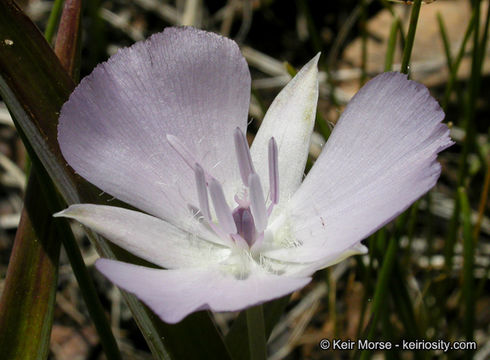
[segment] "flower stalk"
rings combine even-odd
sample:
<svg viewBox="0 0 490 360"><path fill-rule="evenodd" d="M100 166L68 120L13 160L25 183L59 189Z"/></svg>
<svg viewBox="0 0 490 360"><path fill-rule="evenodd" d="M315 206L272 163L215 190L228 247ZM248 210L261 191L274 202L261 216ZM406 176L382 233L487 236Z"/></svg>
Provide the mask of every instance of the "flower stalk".
<svg viewBox="0 0 490 360"><path fill-rule="evenodd" d="M258 306L251 307L245 310L247 319L247 327L249 343L250 360L267 360L267 353L265 331L265 326L263 312L263 305L256 305Z"/></svg>

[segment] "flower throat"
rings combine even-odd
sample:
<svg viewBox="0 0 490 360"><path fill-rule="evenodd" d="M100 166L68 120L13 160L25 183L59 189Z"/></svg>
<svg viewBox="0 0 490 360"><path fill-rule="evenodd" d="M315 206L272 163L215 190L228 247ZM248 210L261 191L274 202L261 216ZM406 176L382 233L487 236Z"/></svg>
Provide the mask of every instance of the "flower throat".
<svg viewBox="0 0 490 360"><path fill-rule="evenodd" d="M231 241L242 248L249 248L262 242L269 218L274 206L279 201L278 154L277 143L273 137L269 140L268 149L268 155L270 203L267 207L259 175L254 170L249 147L244 133L237 127L234 132L234 141L239 170L242 182L245 187L244 191L233 196L237 205L232 211L227 203L222 186L219 181L203 168L196 158L178 138L172 135L167 135L167 139L170 145L194 172L199 205L199 212L212 230L221 238L226 241ZM208 192L211 199L217 221L213 220L208 199Z"/></svg>

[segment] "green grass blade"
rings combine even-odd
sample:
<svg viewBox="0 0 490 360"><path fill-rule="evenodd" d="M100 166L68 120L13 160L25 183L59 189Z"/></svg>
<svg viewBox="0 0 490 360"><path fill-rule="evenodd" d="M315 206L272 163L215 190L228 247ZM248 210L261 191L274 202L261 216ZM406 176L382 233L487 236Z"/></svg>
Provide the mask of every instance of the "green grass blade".
<svg viewBox="0 0 490 360"><path fill-rule="evenodd" d="M44 34L46 39L48 43L51 43L59 21L63 6L63 0L54 0L53 5Z"/></svg>
<svg viewBox="0 0 490 360"><path fill-rule="evenodd" d="M0 347L3 359L11 359L27 360L36 359L47 359L49 352L49 343L55 304L58 274L58 266L60 250L60 241L54 219L46 213L44 197L40 191L38 177L33 174L28 184L25 201L9 264L3 292L0 301Z"/></svg>
<svg viewBox="0 0 490 360"><path fill-rule="evenodd" d="M473 10L471 18L466 29L463 39L456 57L452 63L451 69L443 98L441 107L446 111L449 101L449 99L454 88L456 82L457 74L459 67L464 56L466 50L466 46L474 29L475 21L475 10Z"/></svg>
<svg viewBox="0 0 490 360"><path fill-rule="evenodd" d="M233 360L246 360L250 359L249 342L248 337L246 312L242 311L233 324L225 339ZM263 307L265 330L265 338L268 339L275 325L279 320L289 302L290 296L286 296L264 304Z"/></svg>
<svg viewBox="0 0 490 360"><path fill-rule="evenodd" d="M360 4L361 6L361 12L359 21L359 25L361 36L361 70L360 85L363 86L367 80L367 59L368 53L367 49L368 31L367 33L368 5L367 0L361 0Z"/></svg>
<svg viewBox="0 0 490 360"><path fill-rule="evenodd" d="M247 320L247 324L249 344L250 360L266 360L267 356L264 317L262 304L252 307L245 310Z"/></svg>
<svg viewBox="0 0 490 360"><path fill-rule="evenodd" d="M374 339L376 327L383 311L386 301L388 291L388 287L393 267L396 260L398 246L397 239L393 235L389 241L388 249L386 251L378 279L372 303L372 317L364 334L361 338L370 341ZM364 360L368 359L370 355L370 351L363 351L360 355L360 359Z"/></svg>
<svg viewBox="0 0 490 360"><path fill-rule="evenodd" d="M471 215L471 210L466 192L463 188L458 188L458 194L461 205L461 210L463 226L463 283L462 288L464 308L464 317L463 321L464 331L466 341L474 341L475 311L475 303L474 264L474 244L472 232ZM472 352L465 352L465 358L472 359Z"/></svg>
<svg viewBox="0 0 490 360"><path fill-rule="evenodd" d="M459 158L457 183L458 187L463 186L468 175L468 157L474 145L475 131L475 127L474 122L477 97L479 90L481 76L479 38L479 31L473 31L473 40L472 61L471 74L468 85L467 97L465 102L464 121L464 127L466 134L463 144L462 152ZM449 227L449 231L447 235L444 252L446 268L449 272L452 268L454 251L454 245L456 241L457 231L459 224L459 218L461 209L461 205L459 199L456 195L454 208ZM474 10L474 29L479 29L480 7L480 2L477 0Z"/></svg>
<svg viewBox="0 0 490 360"><path fill-rule="evenodd" d="M401 70L402 73L408 74L409 69L409 65L414 42L417 25L420 11L422 0L416 0L413 2L412 9L410 19L409 27L405 43L402 57Z"/></svg>
<svg viewBox="0 0 490 360"><path fill-rule="evenodd" d="M400 22L398 18L395 18L392 23L389 36L386 53L385 58L385 62L384 71L387 72L392 70L393 64L394 56L396 49L397 36L399 25Z"/></svg>
<svg viewBox="0 0 490 360"><path fill-rule="evenodd" d="M487 11L485 23L483 31L482 38L480 45L480 53L479 60L480 68L483 64L486 53L486 51L488 44L488 36L490 25L490 8L488 7L487 6Z"/></svg>
<svg viewBox="0 0 490 360"><path fill-rule="evenodd" d="M441 35L441 40L442 40L445 53L447 65L450 73L452 72L453 64L451 51L451 47L447 36L446 29L443 19L440 13L437 13L437 17L440 35Z"/></svg>

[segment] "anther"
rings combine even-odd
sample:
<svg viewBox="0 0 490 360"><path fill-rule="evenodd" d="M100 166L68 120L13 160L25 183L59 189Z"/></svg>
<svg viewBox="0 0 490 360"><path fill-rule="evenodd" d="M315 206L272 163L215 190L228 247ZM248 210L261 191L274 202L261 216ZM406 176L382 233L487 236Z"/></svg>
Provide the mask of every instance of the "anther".
<svg viewBox="0 0 490 360"><path fill-rule="evenodd" d="M244 134L238 126L235 130L234 135L235 148L237 157L240 174L243 182L247 186L249 186L248 181L250 174L255 172L253 166L249 148L246 138Z"/></svg>
<svg viewBox="0 0 490 360"><path fill-rule="evenodd" d="M272 204L277 204L279 200L279 183L278 160L278 151L277 144L273 136L269 141L268 148L268 159L269 169L270 197Z"/></svg>
<svg viewBox="0 0 490 360"><path fill-rule="evenodd" d="M200 210L206 221L209 223L211 222L211 218L210 213L208 197L207 191L204 171L201 166L197 163L195 163L194 168L195 178L198 198Z"/></svg>
<svg viewBox="0 0 490 360"><path fill-rule="evenodd" d="M262 188L258 174L254 173L250 175L248 180L249 184L250 208L255 223L255 227L258 233L263 232L267 225L268 218L266 209L265 205L265 201Z"/></svg>
<svg viewBox="0 0 490 360"><path fill-rule="evenodd" d="M236 234L237 230L236 225L233 218L231 210L226 202L221 184L214 178L209 181L209 190L210 194L214 207L215 211L220 227L228 234Z"/></svg>

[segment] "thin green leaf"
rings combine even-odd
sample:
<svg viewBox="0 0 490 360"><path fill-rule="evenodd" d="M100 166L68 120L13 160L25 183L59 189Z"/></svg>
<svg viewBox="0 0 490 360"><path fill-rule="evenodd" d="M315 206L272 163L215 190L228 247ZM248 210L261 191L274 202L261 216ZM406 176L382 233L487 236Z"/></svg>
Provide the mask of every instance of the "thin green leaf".
<svg viewBox="0 0 490 360"><path fill-rule="evenodd" d="M464 318L463 322L465 337L466 341L473 341L474 337L475 313L475 306L474 267L474 244L472 232L471 215L471 210L466 192L461 186L458 190L458 194L461 205L461 211L463 226L463 283L462 287L464 307ZM469 350L464 357L470 359L474 355Z"/></svg>
<svg viewBox="0 0 490 360"><path fill-rule="evenodd" d="M367 57L368 53L367 49L368 35L367 27L368 13L368 2L365 0L361 0L361 13L359 21L359 25L361 36L361 70L360 85L363 86L367 80Z"/></svg>
<svg viewBox="0 0 490 360"><path fill-rule="evenodd" d="M242 311L234 322L226 337L226 343L231 353L234 360L247 360L250 358L249 343L248 337L246 312ZM290 296L286 296L279 299L267 303L263 305L265 329L265 338L268 339L275 325L279 320L289 302Z"/></svg>
<svg viewBox="0 0 490 360"><path fill-rule="evenodd" d="M364 335L361 338L371 341L374 339L375 332L377 324L384 309L386 298L387 298L388 286L391 274L396 258L398 246L397 239L393 235L389 242L388 248L386 252L380 272L373 299L372 306L372 317ZM370 354L370 351L363 351L360 355L360 359L364 360L368 358Z"/></svg>
<svg viewBox="0 0 490 360"><path fill-rule="evenodd" d="M384 69L386 72L392 70L393 64L394 55L396 50L396 44L398 29L400 21L398 18L395 18L392 23L390 30L390 33L386 52L385 59L385 65Z"/></svg>
<svg viewBox="0 0 490 360"><path fill-rule="evenodd" d="M468 85L467 96L465 100L464 125L466 135L463 144L462 152L459 158L457 186L459 187L463 186L468 175L468 157L475 143L475 119L476 105L480 84L481 77L479 31L473 31L473 40L472 61L471 74ZM459 199L456 195L454 208L445 245L445 266L448 271L452 269L454 250L454 245L456 241L457 231L459 224L459 218L461 209L461 205ZM480 1L476 1L473 12L474 14L474 29L479 29L480 9Z"/></svg>
<svg viewBox="0 0 490 360"><path fill-rule="evenodd" d="M398 249L398 239L402 230L406 223L409 212L409 209L397 218L395 225L395 231L391 236L386 250L384 245L380 246L382 256L380 256L383 260L376 285L371 308L372 314L371 318L363 334L360 338L370 341L374 340L377 325L381 317L381 313L386 312L386 300L389 289L390 280L393 278L393 268L394 270ZM353 358L365 360L370 357L371 351L368 350L360 352L356 351ZM384 231L380 231L379 234L378 240L384 240Z"/></svg>
<svg viewBox="0 0 490 360"><path fill-rule="evenodd" d="M472 32L474 28L475 20L475 9L472 13L472 16L465 32L463 39L456 57L452 63L448 80L445 91L444 97L441 104L443 110L446 110L448 105L450 96L454 88L456 82L457 74L460 65L465 53L467 43L470 38Z"/></svg>
<svg viewBox="0 0 490 360"><path fill-rule="evenodd" d="M448 65L449 72L452 72L453 64L452 56L451 52L451 48L449 40L447 36L446 29L443 19L440 13L437 13L437 17L439 28L439 30L443 44L446 57L447 67Z"/></svg>
<svg viewBox="0 0 490 360"><path fill-rule="evenodd" d="M51 43L57 26L59 21L62 10L63 4L63 0L54 0L53 5L44 34L46 39L48 43Z"/></svg>
<svg viewBox="0 0 490 360"><path fill-rule="evenodd" d="M410 61L413 45L415 38L415 34L417 26L422 0L414 0L410 17L410 21L407 36L405 43L402 57L401 70L402 73L408 74Z"/></svg>
<svg viewBox="0 0 490 360"><path fill-rule="evenodd" d="M265 329L263 309L262 305L259 305L252 307L245 310L247 319L247 324L249 344L250 360L266 360L267 356L266 340L265 335Z"/></svg>
<svg viewBox="0 0 490 360"><path fill-rule="evenodd" d="M28 184L25 202L21 215L21 220L16 235L3 291L0 301L0 347L3 359L46 359L49 352L49 343L56 295L60 246L59 234L53 218L49 216L42 216L46 213L44 198L42 192L32 190L40 188L37 176L33 174Z"/></svg>

